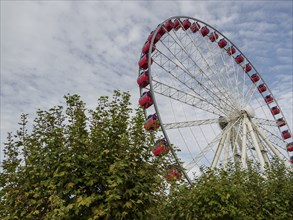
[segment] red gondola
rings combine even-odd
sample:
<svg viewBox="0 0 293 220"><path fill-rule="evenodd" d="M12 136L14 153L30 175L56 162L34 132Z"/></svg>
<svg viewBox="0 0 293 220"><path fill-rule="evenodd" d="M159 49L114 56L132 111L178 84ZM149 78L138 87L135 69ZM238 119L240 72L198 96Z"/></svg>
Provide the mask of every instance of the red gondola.
<svg viewBox="0 0 293 220"><path fill-rule="evenodd" d="M286 130L282 132L282 135L283 139L287 139L291 137L291 135L288 130Z"/></svg>
<svg viewBox="0 0 293 220"><path fill-rule="evenodd" d="M254 82L254 83L259 81L260 78L258 74L256 73L252 75L251 78L252 82Z"/></svg>
<svg viewBox="0 0 293 220"><path fill-rule="evenodd" d="M172 165L174 166L171 166L171 168L167 170L167 176L166 174L165 179L169 181L173 181L180 180L182 176L181 172L179 171L177 166L176 165Z"/></svg>
<svg viewBox="0 0 293 220"><path fill-rule="evenodd" d="M274 101L273 97L271 95L267 95L267 97L266 95L264 99L267 104L268 104Z"/></svg>
<svg viewBox="0 0 293 220"><path fill-rule="evenodd" d="M239 64L244 61L244 57L240 54L241 55L236 56L235 60L237 64Z"/></svg>
<svg viewBox="0 0 293 220"><path fill-rule="evenodd" d="M142 52L143 54L147 54L149 50L150 46L150 41L147 41L144 46L143 45ZM153 45L151 53L152 52L156 49L156 48L154 44Z"/></svg>
<svg viewBox="0 0 293 220"><path fill-rule="evenodd" d="M277 123L278 128L279 127L283 127L282 126L286 125L286 123L284 119L283 118L279 118L276 123Z"/></svg>
<svg viewBox="0 0 293 220"><path fill-rule="evenodd" d="M293 156L291 156L290 159L291 164L293 164Z"/></svg>
<svg viewBox="0 0 293 220"><path fill-rule="evenodd" d="M244 68L244 70L246 73L250 71L251 71L252 68L249 63L247 63Z"/></svg>
<svg viewBox="0 0 293 220"><path fill-rule="evenodd" d="M155 156L157 156L164 155L168 153L170 149L165 139L161 139L161 140L156 141L154 150L152 151Z"/></svg>
<svg viewBox="0 0 293 220"><path fill-rule="evenodd" d="M197 32L200 28L201 26L197 23L199 22L195 22L190 26L190 30L194 33Z"/></svg>
<svg viewBox="0 0 293 220"><path fill-rule="evenodd" d="M209 33L209 29L205 26L206 27L202 27L201 32L202 36L204 37Z"/></svg>
<svg viewBox="0 0 293 220"><path fill-rule="evenodd" d="M232 55L236 52L236 49L232 46L227 49L227 53L231 56Z"/></svg>
<svg viewBox="0 0 293 220"><path fill-rule="evenodd" d="M140 87L145 88L148 84L149 86L149 78L148 71L144 71L142 72L141 73L139 77L138 76L137 82Z"/></svg>
<svg viewBox="0 0 293 220"><path fill-rule="evenodd" d="M179 30L179 29L181 26L182 22L178 19L176 19L173 24L173 27L175 31Z"/></svg>
<svg viewBox="0 0 293 220"><path fill-rule="evenodd" d="M185 30L186 30L191 26L191 22L187 19L183 21L182 25L184 29Z"/></svg>
<svg viewBox="0 0 293 220"><path fill-rule="evenodd" d="M166 33L166 31L163 26L161 26L158 31L158 35L159 33L161 37Z"/></svg>
<svg viewBox="0 0 293 220"><path fill-rule="evenodd" d="M258 86L259 93L260 91L261 93L265 91L266 91L266 87L265 84L262 84Z"/></svg>
<svg viewBox="0 0 293 220"><path fill-rule="evenodd" d="M165 27L168 32L173 29L173 22L171 20L167 21L164 25Z"/></svg>
<svg viewBox="0 0 293 220"><path fill-rule="evenodd" d="M221 48L224 48L227 44L227 42L224 38L222 39L218 42L218 46Z"/></svg>
<svg viewBox="0 0 293 220"><path fill-rule="evenodd" d="M274 116L275 115L280 113L280 109L276 106L275 106L271 108L271 112Z"/></svg>
<svg viewBox="0 0 293 220"><path fill-rule="evenodd" d="M139 105L145 108L145 109L149 107L153 104L153 99L152 99L150 91L146 92L144 92L139 100Z"/></svg>
<svg viewBox="0 0 293 220"><path fill-rule="evenodd" d="M158 42L162 36L158 33L157 33L154 39L154 44ZM155 32L153 31L152 31L148 38L148 40L150 43L152 39Z"/></svg>
<svg viewBox="0 0 293 220"><path fill-rule="evenodd" d="M216 32L214 32L210 34L209 38L211 42L213 42L218 39L219 36L218 35Z"/></svg>
<svg viewBox="0 0 293 220"><path fill-rule="evenodd" d="M289 143L287 145L287 151L292 152L293 150L293 142Z"/></svg>
<svg viewBox="0 0 293 220"><path fill-rule="evenodd" d="M154 115L149 115L146 121L145 120L144 128L149 131L154 131L160 127L160 123L158 119L156 114L152 114Z"/></svg>
<svg viewBox="0 0 293 220"><path fill-rule="evenodd" d="M139 67L143 69L147 69L148 67L148 58L147 54L145 54L138 63ZM153 59L151 57L151 65L153 63Z"/></svg>

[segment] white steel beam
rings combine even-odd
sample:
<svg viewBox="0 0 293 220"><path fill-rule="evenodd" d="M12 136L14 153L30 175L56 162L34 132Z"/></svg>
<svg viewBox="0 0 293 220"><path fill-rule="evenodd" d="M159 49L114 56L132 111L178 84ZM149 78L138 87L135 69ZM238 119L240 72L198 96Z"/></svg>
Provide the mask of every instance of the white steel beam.
<svg viewBox="0 0 293 220"><path fill-rule="evenodd" d="M243 133L242 141L241 158L241 162L242 168L246 168L247 166L246 162L247 160L246 155L247 157L247 128L246 123L247 117L245 113L243 120L242 126L243 128L242 127Z"/></svg>
<svg viewBox="0 0 293 220"><path fill-rule="evenodd" d="M188 105L191 106L219 115L223 115L224 114L224 110L216 104L205 98L200 96L200 94L195 91L190 85L186 85L190 90L193 94L186 92L183 91L179 89L166 84L155 80L153 80L153 89L155 93L159 94L164 96L175 100Z"/></svg>
<svg viewBox="0 0 293 220"><path fill-rule="evenodd" d="M246 117L246 124L248 128L248 131L251 137L257 154L261 168L262 172L263 171L265 166L265 162L259 145L257 139L256 135L252 127L250 120L249 121Z"/></svg>
<svg viewBox="0 0 293 220"><path fill-rule="evenodd" d="M258 136L257 134L257 140L259 144L260 148L261 151L266 164L270 166L270 162L268 157L267 152L264 147L263 143L262 143L258 133L257 131Z"/></svg>
<svg viewBox="0 0 293 220"><path fill-rule="evenodd" d="M224 135L221 139L216 151L216 153L213 159L211 167L213 169L215 168L218 162L219 158L221 154L222 149L223 149L224 144L226 140L227 134L224 134Z"/></svg>
<svg viewBox="0 0 293 220"><path fill-rule="evenodd" d="M253 123L252 123L255 129L259 134L263 140L271 150L281 161L284 160L284 156L283 158L282 156L279 152L272 144L268 139L261 129L257 128L259 127L257 126ZM287 167L291 167L290 163L286 160L285 159L285 164Z"/></svg>
<svg viewBox="0 0 293 220"><path fill-rule="evenodd" d="M224 143L225 148L224 149L224 157L223 164L225 170L226 168L228 163L229 149L230 143L229 145L230 141L231 133L233 131L229 130L229 132L227 134L226 140L225 142L227 143Z"/></svg>
<svg viewBox="0 0 293 220"><path fill-rule="evenodd" d="M219 123L220 122L219 119L206 119L204 120L187 121L183 122L168 123L164 124L164 128L168 130L170 129L174 129L181 128L197 126L211 124Z"/></svg>
<svg viewBox="0 0 293 220"><path fill-rule="evenodd" d="M255 123L257 124L271 126L276 127L277 125L275 120L264 119L260 118L253 118L252 122L255 124Z"/></svg>

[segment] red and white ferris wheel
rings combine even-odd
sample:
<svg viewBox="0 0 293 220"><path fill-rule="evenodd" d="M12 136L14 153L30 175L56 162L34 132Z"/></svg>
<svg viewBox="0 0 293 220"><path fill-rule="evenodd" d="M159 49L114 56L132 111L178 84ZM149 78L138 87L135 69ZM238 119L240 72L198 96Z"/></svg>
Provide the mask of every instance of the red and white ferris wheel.
<svg viewBox="0 0 293 220"><path fill-rule="evenodd" d="M167 174L166 179L178 179L183 175L189 182L201 166L213 168L219 165L226 166L230 161L245 168L249 161L255 161L260 164L261 169L269 165L274 157L284 161L289 167L292 162L293 146L291 132L284 115L274 96L261 75L243 53L225 36L213 27L206 23L197 19L185 16L176 16L167 19L157 26L147 38L140 55L138 77L137 81L141 95L139 103L144 109L146 117L145 128L151 132L157 130L157 139L153 151L154 155L167 157L175 164ZM178 147L181 151L175 151L172 146Z"/></svg>

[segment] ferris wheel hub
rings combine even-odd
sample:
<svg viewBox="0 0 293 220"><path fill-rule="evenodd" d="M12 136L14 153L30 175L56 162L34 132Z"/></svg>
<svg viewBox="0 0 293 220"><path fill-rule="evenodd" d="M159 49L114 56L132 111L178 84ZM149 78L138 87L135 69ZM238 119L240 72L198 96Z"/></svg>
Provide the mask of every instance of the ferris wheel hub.
<svg viewBox="0 0 293 220"><path fill-rule="evenodd" d="M245 113L251 118L255 117L255 112L251 106L249 105L247 106L241 111Z"/></svg>

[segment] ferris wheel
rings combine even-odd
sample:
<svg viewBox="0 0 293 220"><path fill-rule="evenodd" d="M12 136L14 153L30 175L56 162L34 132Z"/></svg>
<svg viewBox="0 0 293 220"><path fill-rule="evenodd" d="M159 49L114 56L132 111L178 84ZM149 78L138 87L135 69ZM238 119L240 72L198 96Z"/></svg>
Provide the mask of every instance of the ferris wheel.
<svg viewBox="0 0 293 220"><path fill-rule="evenodd" d="M260 164L261 169L269 165L274 157L284 161L287 166L293 163L293 145L291 132L284 115L274 96L261 75L243 53L228 38L213 27L204 22L194 18L183 16L175 16L164 21L155 28L147 38L140 55L138 77L137 81L140 91L139 104L144 108L146 119L145 128L151 132L157 131L156 141L153 147L154 156L169 158L174 164L166 175L167 179L179 179L182 175L190 182L194 174L198 172L201 166L214 168L220 165L224 167L231 162L245 168L250 160ZM179 149L175 150L173 146Z"/></svg>

